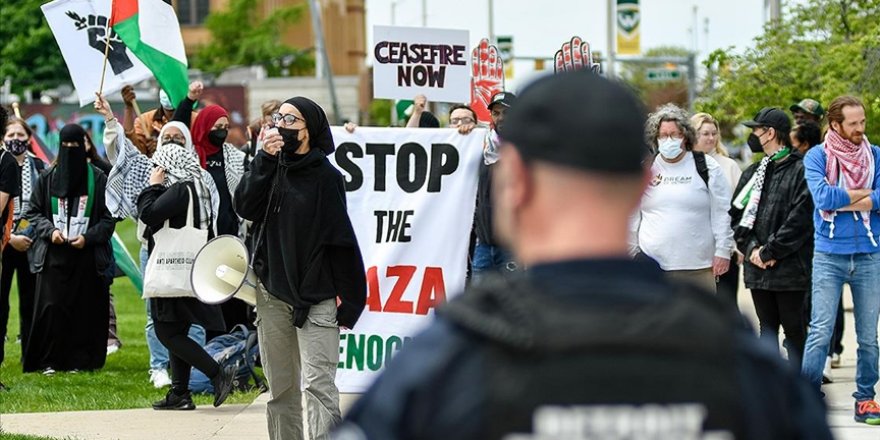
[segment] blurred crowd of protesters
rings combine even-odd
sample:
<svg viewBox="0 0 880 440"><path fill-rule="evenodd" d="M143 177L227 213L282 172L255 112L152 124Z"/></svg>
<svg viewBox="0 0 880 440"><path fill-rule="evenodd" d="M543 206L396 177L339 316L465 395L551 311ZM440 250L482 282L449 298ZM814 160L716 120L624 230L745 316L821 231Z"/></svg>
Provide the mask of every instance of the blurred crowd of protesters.
<svg viewBox="0 0 880 440"><path fill-rule="evenodd" d="M227 142L230 115L217 104L194 110L204 86L194 81L183 101L174 104L162 93L159 108L135 116L133 90L123 89L124 121L118 122L107 100L98 94L93 108L105 118L106 159L100 157L87 133L75 123L63 126L57 160L48 165L29 152L33 134L27 123L2 111L5 144L0 157L0 223L4 224L0 312L0 336L5 340L12 278L17 275L23 370L29 372L97 370L120 344L111 328L113 309L109 290L115 270L111 239L117 220L137 219L142 273L156 246L168 246L167 229L190 228L243 238L252 246L259 283L256 309L235 298L219 306L204 304L193 295L145 294L151 383L170 388L154 409L194 409L188 383L192 366L212 379L216 407L230 392L235 367L216 362L204 349L206 341L241 324L257 330L270 396L267 412L271 439L303 438L302 394L312 437L367 438L500 438L509 433L546 438L617 438L625 427L648 435L718 433L740 438L830 438L819 390L840 362L843 327L842 285L851 286L857 343L854 419L880 426L880 408L874 399L878 373L878 318L880 302L880 149L867 141L865 106L856 96L838 96L825 109L814 99L803 99L788 110L767 106L742 124L750 130L746 146L761 158L744 167L727 155L717 117L665 104L648 115L629 90L587 70L576 70L535 80L518 94L500 91L487 104L492 121L482 125L473 109L463 104L450 107L447 125L465 136L486 125L470 249L468 291L441 309L430 327L406 346L343 420L335 384L339 328L353 328L364 306L363 260L345 208L341 174L326 159L335 147L325 111L305 96L266 102L248 131L249 143L240 149ZM736 307L740 273L757 311L760 338L744 322ZM406 127L441 127L424 96L417 96ZM302 257L318 253L331 278L310 280ZM780 325L784 333L784 357L778 343ZM639 422L647 417L664 421L653 425ZM325 209L302 216L319 202Z"/></svg>

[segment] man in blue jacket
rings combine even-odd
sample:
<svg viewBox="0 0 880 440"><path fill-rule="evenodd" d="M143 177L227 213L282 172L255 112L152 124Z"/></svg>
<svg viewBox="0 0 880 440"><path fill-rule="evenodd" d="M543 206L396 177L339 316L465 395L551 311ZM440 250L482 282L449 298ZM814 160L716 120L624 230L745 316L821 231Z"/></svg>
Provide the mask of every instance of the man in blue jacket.
<svg viewBox="0 0 880 440"><path fill-rule="evenodd" d="M866 125L865 107L859 99L851 96L840 96L831 103L828 110L830 128L824 144L810 150L805 157L805 174L814 202L815 249L812 278L812 312L802 368L802 372L815 388L819 389L843 284L848 283L852 291L856 332L858 341L854 419L859 422L880 426L880 407L874 399L878 375L878 318L880 308L880 204L880 148L871 145L864 134Z"/></svg>

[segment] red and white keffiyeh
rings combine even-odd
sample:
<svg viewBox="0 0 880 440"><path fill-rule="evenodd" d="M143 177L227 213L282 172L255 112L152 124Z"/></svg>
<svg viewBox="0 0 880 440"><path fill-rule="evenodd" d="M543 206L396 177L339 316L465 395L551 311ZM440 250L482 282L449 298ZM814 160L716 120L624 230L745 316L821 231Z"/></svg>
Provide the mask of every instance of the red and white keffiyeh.
<svg viewBox="0 0 880 440"><path fill-rule="evenodd" d="M857 145L844 138L834 130L829 130L825 137L824 149L826 156L826 180L829 185L841 187L845 189L872 189L874 184L875 163L873 154L867 137L863 136L862 142ZM852 213L857 222L860 216L862 222L873 245L878 246L873 236L870 224L870 213L866 211ZM822 219L831 223L830 230L830 238L834 239L834 221L837 211L819 211Z"/></svg>

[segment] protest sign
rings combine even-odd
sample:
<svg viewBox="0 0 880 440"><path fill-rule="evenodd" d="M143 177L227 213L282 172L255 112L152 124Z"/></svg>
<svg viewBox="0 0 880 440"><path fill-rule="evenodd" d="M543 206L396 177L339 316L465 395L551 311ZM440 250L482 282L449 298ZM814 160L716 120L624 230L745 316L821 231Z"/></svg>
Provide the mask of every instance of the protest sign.
<svg viewBox="0 0 880 440"><path fill-rule="evenodd" d="M468 91L470 78L469 61L467 54L469 31L442 29L385 26L374 26L373 69L374 97L386 99L410 99L419 94L425 95L429 100L437 102L466 102L469 96Z"/></svg>
<svg viewBox="0 0 880 440"><path fill-rule="evenodd" d="M485 129L477 129L468 135L461 135L451 129L404 129L359 127L353 134L337 127L332 132L337 148L330 158L345 176L348 211L364 258L368 288L367 305L355 328L340 334L340 358L336 382L341 392L363 392L390 358L431 321L436 306L463 290L466 276L469 239L474 215L478 171Z"/></svg>
<svg viewBox="0 0 880 440"><path fill-rule="evenodd" d="M490 113L487 107L495 93L504 91L504 63L497 47L488 43L488 39L484 38L472 51L472 64L471 99L470 107L476 114L479 121L489 123L491 119Z"/></svg>
<svg viewBox="0 0 880 440"><path fill-rule="evenodd" d="M150 70L131 52L113 29L109 28L109 49L107 48L108 34L107 22L111 11L111 2L96 0L57 0L40 6L43 12L61 51L77 93L81 106L92 103L100 86L105 49L108 49L106 72L103 87L103 94L108 95L121 90L124 85L136 83L152 76Z"/></svg>

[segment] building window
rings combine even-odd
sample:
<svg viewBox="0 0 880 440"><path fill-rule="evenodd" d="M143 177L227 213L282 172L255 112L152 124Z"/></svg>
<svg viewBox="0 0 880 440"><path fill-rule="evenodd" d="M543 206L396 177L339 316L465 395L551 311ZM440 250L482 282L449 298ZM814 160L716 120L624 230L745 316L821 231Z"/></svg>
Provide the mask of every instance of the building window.
<svg viewBox="0 0 880 440"><path fill-rule="evenodd" d="M209 12L209 8L210 0L176 0L176 6L179 23L183 25L202 25Z"/></svg>

